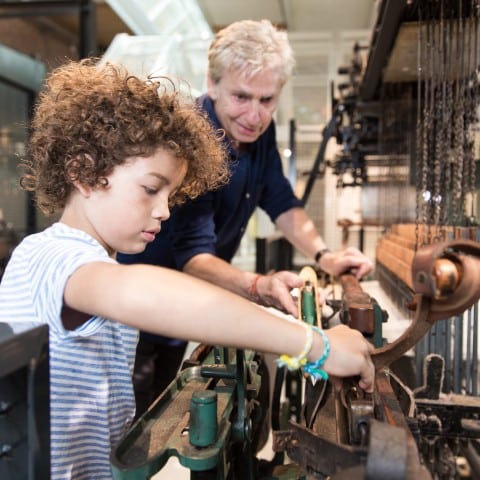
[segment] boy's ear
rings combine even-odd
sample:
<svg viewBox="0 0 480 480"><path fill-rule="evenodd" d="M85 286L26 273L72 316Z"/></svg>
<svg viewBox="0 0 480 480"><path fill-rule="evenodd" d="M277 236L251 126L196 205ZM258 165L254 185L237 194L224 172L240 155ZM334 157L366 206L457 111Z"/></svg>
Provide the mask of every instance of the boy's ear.
<svg viewBox="0 0 480 480"><path fill-rule="evenodd" d="M217 98L217 84L211 77L209 73L207 76L207 91L210 98L215 101Z"/></svg>
<svg viewBox="0 0 480 480"><path fill-rule="evenodd" d="M90 195L92 191L92 189L90 186L86 185L83 184L78 181L73 181L72 183L76 190L84 197L88 198Z"/></svg>
<svg viewBox="0 0 480 480"><path fill-rule="evenodd" d="M70 182L81 195L88 197L92 191L92 187L83 183L79 179L79 172L91 166L93 169L94 162L91 156L85 155L83 159L74 158L67 162L66 169L66 174Z"/></svg>

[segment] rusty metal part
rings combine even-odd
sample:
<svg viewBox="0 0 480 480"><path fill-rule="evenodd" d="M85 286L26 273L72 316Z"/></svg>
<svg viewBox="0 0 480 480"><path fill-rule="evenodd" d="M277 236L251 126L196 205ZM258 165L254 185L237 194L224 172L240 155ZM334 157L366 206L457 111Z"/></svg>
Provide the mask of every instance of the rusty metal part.
<svg viewBox="0 0 480 480"><path fill-rule="evenodd" d="M448 318L462 313L480 299L480 243L465 240L439 243L424 247L417 252L412 265L412 280L416 294L410 307L415 308L415 316L407 330L395 341L372 352L372 359L377 369L387 366L417 344L431 328L435 321Z"/></svg>
<svg viewBox="0 0 480 480"><path fill-rule="evenodd" d="M444 439L449 438L469 438L476 439L480 438L480 398L472 396L458 395L451 393L447 395L441 395L445 370L445 363L443 358L436 354L431 354L424 359L424 385L415 389L413 393L416 407L416 415L419 421L419 430L422 435L435 436L440 436Z"/></svg>
<svg viewBox="0 0 480 480"><path fill-rule="evenodd" d="M307 428L312 428L315 419L318 412L324 403L327 393L327 389L331 386L328 381L320 380L313 384L310 382L305 382L305 398L309 400L304 402L304 417Z"/></svg>
<svg viewBox="0 0 480 480"><path fill-rule="evenodd" d="M209 345L203 344L199 344L192 352L189 357L188 360L193 364L197 364L203 361L206 357L211 351L213 347Z"/></svg>
<svg viewBox="0 0 480 480"><path fill-rule="evenodd" d="M286 451L291 459L303 467L306 471L321 473L325 475L332 475L348 468L364 464L367 453L365 448L359 448L335 443L321 436L315 435L311 430L290 421L289 430L273 432L273 451Z"/></svg>
<svg viewBox="0 0 480 480"><path fill-rule="evenodd" d="M344 218L337 221L337 225L341 227L342 229L342 248L347 248L349 239L349 230L352 225L355 223L351 220L346 218Z"/></svg>
<svg viewBox="0 0 480 480"><path fill-rule="evenodd" d="M349 382L343 390L328 389L325 404L319 412L311 429L291 421L288 430L273 432L273 447L275 451L286 451L289 457L306 471L314 475L324 475L333 479L364 480L424 480L431 479L429 472L421 463L416 443L405 417L405 411L398 401L390 381L392 377L383 372L377 372L374 399L375 406L374 410L375 418L367 418L365 445L352 445L346 432L349 430L347 409L352 405L351 396L353 383ZM362 397L353 392L353 402ZM357 415L349 417L355 420L358 419ZM363 429L361 420L359 429Z"/></svg>
<svg viewBox="0 0 480 480"><path fill-rule="evenodd" d="M414 390L415 398L419 399L422 398L434 400L439 400L443 385L445 360L439 354L429 354L424 358L423 372L424 384Z"/></svg>
<svg viewBox="0 0 480 480"><path fill-rule="evenodd" d="M359 387L358 383L350 378L344 380L340 392L340 400L347 413L349 429L349 443L355 445L366 446L368 441L370 420L374 419L374 403L372 395L367 393Z"/></svg>
<svg viewBox="0 0 480 480"><path fill-rule="evenodd" d="M480 298L480 243L467 240L459 240L450 242L445 242L429 245L418 250L412 265L412 279L415 292L432 298L431 311L429 317L432 321L448 318L462 313ZM439 262L440 259L452 262L447 266L447 262ZM454 266L459 277L452 273Z"/></svg>
<svg viewBox="0 0 480 480"><path fill-rule="evenodd" d="M410 349L415 346L418 342L431 328L432 324L429 320L430 308L431 302L429 298L419 295L417 301L417 309L414 318L405 332L393 342L376 349L371 354L372 360L377 370L386 367L399 358Z"/></svg>
<svg viewBox="0 0 480 480"><path fill-rule="evenodd" d="M344 311L348 313L348 318L346 323L351 327L365 334L370 335L374 334L375 324L375 315L372 301L370 296L362 289L358 280L354 275L347 273L341 275L339 279L343 292L343 299L345 306Z"/></svg>

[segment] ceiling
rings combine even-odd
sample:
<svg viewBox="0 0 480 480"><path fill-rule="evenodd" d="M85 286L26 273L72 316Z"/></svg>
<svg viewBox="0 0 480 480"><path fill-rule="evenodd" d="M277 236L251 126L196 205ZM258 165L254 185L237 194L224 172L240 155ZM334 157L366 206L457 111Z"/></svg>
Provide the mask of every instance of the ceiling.
<svg viewBox="0 0 480 480"><path fill-rule="evenodd" d="M89 28L81 30L81 9L90 4L85 0L32 0L28 1L0 0L0 19L18 15L40 19L58 30L73 46L80 43L79 38L92 37L98 48L98 54L104 54L105 59L126 62L125 57L142 65L162 65L174 70L166 72L188 80L194 89L202 88L200 84L205 78L206 49L214 32L235 21L246 19L260 20L268 19L278 26L287 30L294 50L297 64L294 82L284 98L286 118L294 114L306 124L323 124L328 113L331 82L339 82L337 68L351 60L354 45L359 41L366 45L382 0L93 0L95 15L88 14ZM109 57L111 50L115 50L115 57Z"/></svg>
<svg viewBox="0 0 480 480"><path fill-rule="evenodd" d="M267 19L290 32L309 34L328 32L368 29L372 26L378 0L217 0L197 0L198 5L212 31L215 32L232 22L244 19L251 19L256 20ZM125 18L120 10L125 10L123 6L130 6L138 15L140 6L149 4L148 0L96 0L96 32L97 40L100 50L105 50L111 42L116 34L121 33L136 34L135 30ZM68 14L51 16L51 20L67 31L78 35L78 16ZM180 2L187 0L156 0L156 4ZM24 4L33 4L36 2L24 2ZM40 2L54 4L59 2ZM153 34L151 31L143 34Z"/></svg>
<svg viewBox="0 0 480 480"><path fill-rule="evenodd" d="M302 110L295 113L309 118L308 123L323 123L328 112L320 113L318 105L324 105L324 110L328 108L329 85L336 75L338 66L350 59L354 45L358 39L365 40L374 23L379 2L375 0L140 0L97 0L97 38L100 48L106 51L104 59L121 62L137 74L156 72L177 75L188 80L194 90L201 90L205 77L206 50L213 33L237 20L250 19L257 20L268 19L278 26L287 30L294 50L297 64L292 94ZM169 67L168 71L155 68L159 65ZM315 119L311 117L311 108L315 109ZM115 33L128 33L115 37Z"/></svg>
<svg viewBox="0 0 480 480"><path fill-rule="evenodd" d="M274 23L285 28L290 32L316 32L336 30L353 30L370 28L373 14L377 2L372 0L256 0L197 0L202 11L214 32L235 21L245 19L251 19L255 20L268 19Z"/></svg>

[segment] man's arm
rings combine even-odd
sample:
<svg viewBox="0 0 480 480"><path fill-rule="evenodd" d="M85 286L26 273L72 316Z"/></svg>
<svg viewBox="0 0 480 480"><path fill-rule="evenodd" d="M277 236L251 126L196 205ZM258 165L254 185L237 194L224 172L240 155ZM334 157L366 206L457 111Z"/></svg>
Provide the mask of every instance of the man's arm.
<svg viewBox="0 0 480 480"><path fill-rule="evenodd" d="M290 292L294 288L302 287L303 281L299 276L292 272L285 271L277 272L271 275L259 275L255 273L242 271L223 260L210 254L204 253L192 257L184 266L184 272L224 288L253 301L278 308L296 316L298 315L298 307Z"/></svg>
<svg viewBox="0 0 480 480"><path fill-rule="evenodd" d="M305 255L314 260L317 253L327 248L326 244L315 228L313 221L309 218L306 212L303 208L292 208L278 216L275 222L276 225L284 235L289 242ZM353 247L349 247L345 249L333 252L328 252L322 255L319 260L319 266L325 271L333 275L337 275L349 270L358 278L362 277L373 269L373 263L359 250Z"/></svg>

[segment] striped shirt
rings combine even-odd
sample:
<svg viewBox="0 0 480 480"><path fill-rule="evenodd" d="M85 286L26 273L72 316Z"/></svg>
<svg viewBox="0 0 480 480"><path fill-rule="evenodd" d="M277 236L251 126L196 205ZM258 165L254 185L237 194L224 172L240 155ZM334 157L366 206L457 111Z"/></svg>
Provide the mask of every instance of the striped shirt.
<svg viewBox="0 0 480 480"><path fill-rule="evenodd" d="M34 321L49 324L51 445L51 480L108 480L112 478L109 458L111 449L126 431L133 417L135 405L132 382L133 365L138 334L137 330L110 320L94 316L76 330L70 331L64 328L60 316L63 304L63 296L65 285L70 275L83 264L96 261L115 262L98 242L83 231L77 230L60 223L55 223L44 231L27 237L16 247L8 264L0 285L0 322Z"/></svg>

